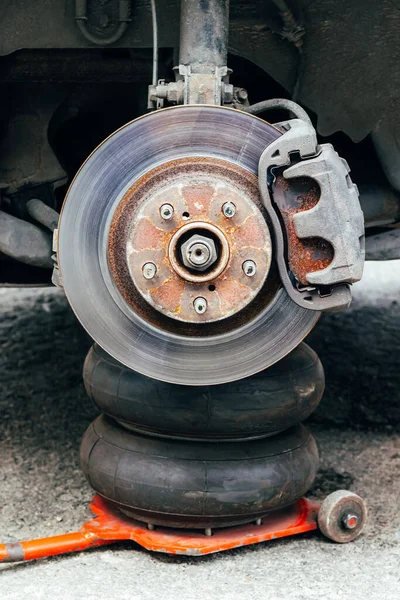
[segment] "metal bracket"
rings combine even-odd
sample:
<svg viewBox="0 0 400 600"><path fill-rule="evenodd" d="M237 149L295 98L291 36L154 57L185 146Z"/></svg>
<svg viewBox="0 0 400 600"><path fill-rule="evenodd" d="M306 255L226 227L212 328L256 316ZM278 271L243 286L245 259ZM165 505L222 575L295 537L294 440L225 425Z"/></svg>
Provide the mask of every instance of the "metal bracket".
<svg viewBox="0 0 400 600"><path fill-rule="evenodd" d="M6 563L33 560L70 552L79 552L94 547L102 546L130 539L148 550L176 555L199 556L263 542L315 530L318 528L318 517L319 505L305 498L301 498L291 505L257 519L253 523L221 529L198 531L157 527L130 519L109 503L96 495L91 504L91 509L96 516L81 527L79 531L56 536L14 543L0 544L0 563Z"/></svg>
<svg viewBox="0 0 400 600"><path fill-rule="evenodd" d="M53 285L57 287L64 288L63 283L59 267L57 255L58 241L58 234L59 230L56 228L53 233L52 252L53 250L52 258L54 265L53 264L52 281Z"/></svg>
<svg viewBox="0 0 400 600"><path fill-rule="evenodd" d="M227 67L217 67L205 65L200 73L199 68L194 72L191 65L179 65L179 77L183 77L184 87L184 93L183 104L208 104L219 105L232 102L233 96L233 86L227 82L229 77L229 71Z"/></svg>
<svg viewBox="0 0 400 600"><path fill-rule="evenodd" d="M215 67L211 65L204 65L201 70L194 71L190 65L180 65L174 69L176 78L176 81L167 83L163 80L159 80L157 86L149 85L148 106L149 109L154 109L163 108L165 102L176 104L197 104L220 105L232 104L234 97L234 89L232 84L229 84L229 78L230 70L226 67Z"/></svg>
<svg viewBox="0 0 400 600"><path fill-rule="evenodd" d="M346 309L351 303L351 293L349 284L359 280L362 274L365 255L363 215L359 204L357 187L351 182L348 164L339 157L330 144L318 145L315 129L308 123L299 119L294 119L278 125L285 133L265 149L259 161L259 184L262 200L272 222L275 233L278 266L282 282L290 296L298 305L312 310L325 311L336 311ZM295 214L293 218L295 232L298 238L319 238L331 243L334 253L333 258L330 264L322 270L307 273L307 285L294 284L288 266L285 256L287 248L280 220L269 185L269 181L275 167L287 167L282 174L285 179L307 177L316 181L320 189L320 197L315 207ZM291 158L294 154L301 159L292 165Z"/></svg>

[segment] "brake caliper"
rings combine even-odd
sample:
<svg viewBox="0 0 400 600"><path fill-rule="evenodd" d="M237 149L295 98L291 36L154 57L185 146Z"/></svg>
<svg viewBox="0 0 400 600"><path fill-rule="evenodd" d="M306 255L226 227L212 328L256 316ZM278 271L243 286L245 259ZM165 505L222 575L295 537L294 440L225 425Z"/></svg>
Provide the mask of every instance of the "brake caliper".
<svg viewBox="0 0 400 600"><path fill-rule="evenodd" d="M283 285L292 299L299 305L308 309L322 311L338 311L347 308L351 301L350 284L360 280L362 276L365 253L364 220L358 197L357 186L350 180L348 163L341 158L330 144L318 144L315 129L308 123L298 118L276 125L285 133L265 149L259 161L259 183L262 200L271 220L274 229L278 268Z"/></svg>

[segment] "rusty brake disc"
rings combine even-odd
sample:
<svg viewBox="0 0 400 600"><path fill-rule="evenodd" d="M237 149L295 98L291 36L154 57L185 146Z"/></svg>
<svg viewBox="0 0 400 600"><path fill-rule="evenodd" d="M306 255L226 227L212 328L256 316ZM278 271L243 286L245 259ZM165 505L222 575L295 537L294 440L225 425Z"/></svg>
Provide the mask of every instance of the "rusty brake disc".
<svg viewBox="0 0 400 600"><path fill-rule="evenodd" d="M76 315L93 339L110 354L126 366L153 378L179 384L194 385L217 384L249 376L273 364L293 349L307 334L319 318L319 313L300 308L281 286L274 261L271 225L259 197L256 175L260 156L265 148L282 134L279 130L254 116L228 108L191 105L156 111L127 124L104 141L85 162L72 183L65 200L59 226L58 257L65 292Z"/></svg>

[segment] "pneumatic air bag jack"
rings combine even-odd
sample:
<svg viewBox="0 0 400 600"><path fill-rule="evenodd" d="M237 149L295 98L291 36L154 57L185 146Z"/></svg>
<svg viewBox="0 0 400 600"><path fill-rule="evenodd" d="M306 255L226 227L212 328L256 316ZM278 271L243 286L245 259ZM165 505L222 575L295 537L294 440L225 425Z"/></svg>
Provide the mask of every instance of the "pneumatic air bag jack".
<svg viewBox="0 0 400 600"><path fill-rule="evenodd" d="M169 409L184 405L183 389L179 390L180 403L170 397L166 384L140 377L98 350L89 353L84 372L85 384L95 402L110 406L111 390L118 390L115 401L125 400L118 409L119 422L103 414L91 424L83 438L81 452L82 467L89 482L97 493L90 506L96 518L83 525L79 531L63 535L17 543L0 545L0 562L16 562L83 550L128 539L151 551L199 556L320 529L328 539L343 543L356 539L363 529L366 521L366 508L362 499L354 493L342 490L329 495L320 505L303 497L311 487L318 464L318 455L314 439L304 426L296 425L283 432L271 433L271 427L278 424L274 395L288 417L296 402L307 396L314 409L323 392L323 371L315 353L303 343L270 372L264 382L258 381L252 398L251 387L247 389L247 403L254 409L254 420L247 414L241 439L212 441L205 439L201 411L216 411L210 422L215 430L221 425L222 413L225 433L229 402L225 386L212 387L206 404L197 406L197 427L190 432L197 437L182 439L174 421L164 421L169 433L162 433L162 419L155 423L157 431L148 432L145 416L154 407L161 388ZM250 440L249 431L257 422L259 436ZM264 435L260 435L260 414L264 414ZM282 400L282 391L291 398L286 405ZM299 420L305 417L302 410L295 414ZM238 436L240 429L237 423L232 430ZM179 388L170 385L170 393ZM232 391L232 400L239 404ZM310 381L314 377L314 392ZM141 405L147 402L147 412Z"/></svg>

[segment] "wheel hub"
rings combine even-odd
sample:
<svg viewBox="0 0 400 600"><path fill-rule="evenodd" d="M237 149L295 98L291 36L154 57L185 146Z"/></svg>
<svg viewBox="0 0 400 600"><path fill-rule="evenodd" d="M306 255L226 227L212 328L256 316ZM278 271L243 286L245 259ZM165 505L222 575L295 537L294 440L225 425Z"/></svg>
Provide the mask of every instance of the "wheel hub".
<svg viewBox="0 0 400 600"><path fill-rule="evenodd" d="M271 264L271 237L261 206L256 178L241 168L225 161L206 158L186 158L169 162L157 167L136 182L124 196L112 220L108 245L108 253L111 270L120 291L129 304L137 309L137 291L150 306L170 318L187 322L211 322L226 318L240 311L252 301L265 283ZM224 208L228 202L235 207L235 214L227 217ZM253 274L243 267L250 263L257 266ZM204 310L196 310L198 297ZM169 207L166 219L165 206ZM127 283L126 272L131 280Z"/></svg>

